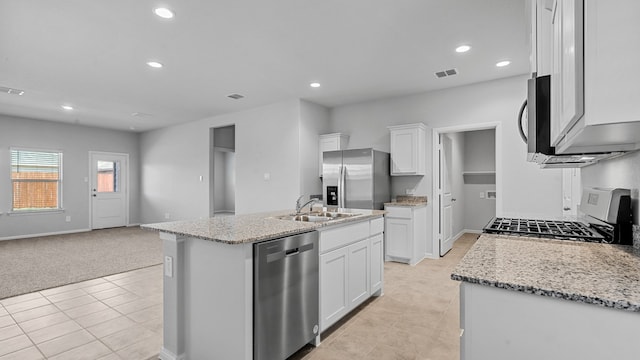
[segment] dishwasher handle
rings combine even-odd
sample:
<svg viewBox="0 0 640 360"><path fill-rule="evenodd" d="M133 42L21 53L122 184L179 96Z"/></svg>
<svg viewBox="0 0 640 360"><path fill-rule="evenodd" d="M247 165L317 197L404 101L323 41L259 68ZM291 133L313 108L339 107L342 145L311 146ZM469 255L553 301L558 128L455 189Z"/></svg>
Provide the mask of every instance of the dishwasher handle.
<svg viewBox="0 0 640 360"><path fill-rule="evenodd" d="M278 251L267 255L267 263L269 263L298 255L302 253L314 249L314 243L308 243L301 246L284 250Z"/></svg>

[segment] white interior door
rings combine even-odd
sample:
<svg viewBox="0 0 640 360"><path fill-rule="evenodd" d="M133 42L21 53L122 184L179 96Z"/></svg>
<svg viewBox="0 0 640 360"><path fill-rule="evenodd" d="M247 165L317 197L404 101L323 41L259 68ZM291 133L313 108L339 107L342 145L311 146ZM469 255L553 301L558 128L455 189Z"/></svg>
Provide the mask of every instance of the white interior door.
<svg viewBox="0 0 640 360"><path fill-rule="evenodd" d="M452 140L445 134L440 134L440 141L441 145L440 152L440 235L440 256L444 256L453 246L453 236L452 232L453 220L453 204L455 200L452 195L452 181L451 177L452 167L452 160L451 156L452 148Z"/></svg>
<svg viewBox="0 0 640 360"><path fill-rule="evenodd" d="M127 189L128 177L128 154L102 153L90 152L91 166L91 187L92 229L97 229L126 226L128 221L128 193Z"/></svg>

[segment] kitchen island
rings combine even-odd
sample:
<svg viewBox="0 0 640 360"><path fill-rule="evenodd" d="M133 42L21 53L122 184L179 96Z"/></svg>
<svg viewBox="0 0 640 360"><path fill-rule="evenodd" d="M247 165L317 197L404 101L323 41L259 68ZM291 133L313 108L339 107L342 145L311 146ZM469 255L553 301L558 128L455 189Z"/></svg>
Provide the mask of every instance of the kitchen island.
<svg viewBox="0 0 640 360"><path fill-rule="evenodd" d="M640 353L637 338L640 331L640 253L629 246L499 235L483 234L452 272L451 279L460 281L461 359L638 359Z"/></svg>
<svg viewBox="0 0 640 360"><path fill-rule="evenodd" d="M284 211L142 225L142 228L160 231L164 251L163 328L163 346L160 359L253 359L253 244L260 242L313 231L320 231L319 249L327 254L341 253L342 249L360 249L362 244L366 245L366 250L358 253L372 255L364 263L367 267L367 273L359 277L368 281L378 279L379 284L365 286L365 294L357 293L357 304L372 295L382 294L382 248L381 237L384 211L356 209L344 211L353 215L336 218L329 221L292 221L292 211ZM322 264L320 270L320 328L324 331L322 316L327 318L325 325L345 314L338 313L323 314ZM323 292L332 300L329 305L336 304L337 293L332 290ZM349 309L349 288L345 287L344 296L345 305L338 309ZM379 270L379 276L371 276L369 270ZM324 281L330 285L340 281ZM379 260L373 258L375 253Z"/></svg>

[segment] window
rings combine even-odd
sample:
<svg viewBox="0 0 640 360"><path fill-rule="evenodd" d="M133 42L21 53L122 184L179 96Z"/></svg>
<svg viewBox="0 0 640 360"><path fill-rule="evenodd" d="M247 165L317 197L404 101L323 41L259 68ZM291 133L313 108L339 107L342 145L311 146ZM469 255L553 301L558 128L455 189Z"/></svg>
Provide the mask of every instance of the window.
<svg viewBox="0 0 640 360"><path fill-rule="evenodd" d="M13 194L13 198L12 211L52 210L61 209L62 153L54 151L38 151L18 149L11 148L11 174Z"/></svg>

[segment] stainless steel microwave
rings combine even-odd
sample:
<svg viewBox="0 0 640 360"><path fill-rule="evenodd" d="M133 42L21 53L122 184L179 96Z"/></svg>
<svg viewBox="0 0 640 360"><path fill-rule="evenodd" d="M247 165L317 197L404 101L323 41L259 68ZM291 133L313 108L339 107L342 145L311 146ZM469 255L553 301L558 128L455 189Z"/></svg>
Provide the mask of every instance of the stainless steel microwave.
<svg viewBox="0 0 640 360"><path fill-rule="evenodd" d="M551 93L551 75L539 76L534 73L533 77L528 80L528 92L527 99L520 112L519 121L520 132L527 145L527 161L538 163L543 168L574 168L581 167L593 164L600 160L621 155L621 152L592 153L566 154L556 154L555 149L551 144L550 132L551 126L551 106L552 102ZM526 135L524 130L523 119L522 119L525 109L527 116Z"/></svg>

